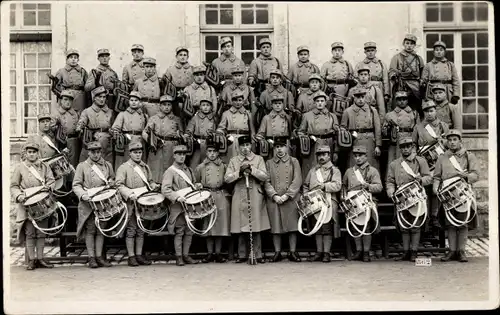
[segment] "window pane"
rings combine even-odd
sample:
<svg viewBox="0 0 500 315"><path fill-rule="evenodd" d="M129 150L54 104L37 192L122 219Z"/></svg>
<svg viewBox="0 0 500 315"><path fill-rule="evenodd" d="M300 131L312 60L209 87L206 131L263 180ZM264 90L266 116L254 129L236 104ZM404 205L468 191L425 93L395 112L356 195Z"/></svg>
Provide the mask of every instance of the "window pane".
<svg viewBox="0 0 500 315"><path fill-rule="evenodd" d="M233 6L232 4L231 4L220 4L220 8L231 8L232 10Z"/></svg>
<svg viewBox="0 0 500 315"><path fill-rule="evenodd" d="M207 4L206 3L205 8L218 8L218 5L216 4Z"/></svg>
<svg viewBox="0 0 500 315"><path fill-rule="evenodd" d="M426 7L426 21L429 22L438 22L439 20L439 13L437 5L431 4L427 4Z"/></svg>
<svg viewBox="0 0 500 315"><path fill-rule="evenodd" d="M476 116L474 115L463 115L463 129L466 130L475 130L476 128Z"/></svg>
<svg viewBox="0 0 500 315"><path fill-rule="evenodd" d="M23 4L23 10L36 10L36 4Z"/></svg>
<svg viewBox="0 0 500 315"><path fill-rule="evenodd" d="M442 4L441 11L441 21L446 22L453 21L453 4Z"/></svg>
<svg viewBox="0 0 500 315"><path fill-rule="evenodd" d="M16 133L17 121L16 119L11 119L10 122L10 135L13 136L18 136L17 131Z"/></svg>
<svg viewBox="0 0 500 315"><path fill-rule="evenodd" d="M233 10L221 10L220 23L223 24L229 25L233 24Z"/></svg>
<svg viewBox="0 0 500 315"><path fill-rule="evenodd" d="M32 71L24 71L24 83L30 85L36 85L37 83L36 71L34 70Z"/></svg>
<svg viewBox="0 0 500 315"><path fill-rule="evenodd" d="M254 24L254 11L252 10L242 10L242 24Z"/></svg>
<svg viewBox="0 0 500 315"><path fill-rule="evenodd" d="M478 69L478 80L488 80L488 66L479 66Z"/></svg>
<svg viewBox="0 0 500 315"><path fill-rule="evenodd" d="M488 47L488 34L486 33L480 32L482 33L477 33L477 47Z"/></svg>
<svg viewBox="0 0 500 315"><path fill-rule="evenodd" d="M256 4L256 7L259 8L268 8L268 5L266 4Z"/></svg>
<svg viewBox="0 0 500 315"><path fill-rule="evenodd" d="M475 51L473 50L465 50L461 52L463 53L462 54L463 64L475 64Z"/></svg>
<svg viewBox="0 0 500 315"><path fill-rule="evenodd" d="M477 20L480 21L487 21L488 19L488 5L484 3L478 3L477 6Z"/></svg>
<svg viewBox="0 0 500 315"><path fill-rule="evenodd" d="M15 10L11 10L10 13L10 26L15 26L16 22L16 14ZM12 5L11 6L12 8Z"/></svg>
<svg viewBox="0 0 500 315"><path fill-rule="evenodd" d="M486 83L480 82L482 83L478 83L478 96L488 96L488 83Z"/></svg>
<svg viewBox="0 0 500 315"><path fill-rule="evenodd" d="M24 97L25 101L37 101L38 97L36 89L36 87L25 87L24 90Z"/></svg>
<svg viewBox="0 0 500 315"><path fill-rule="evenodd" d="M11 85L15 85L16 83L16 71L10 71L10 83Z"/></svg>
<svg viewBox="0 0 500 315"><path fill-rule="evenodd" d="M241 7L244 8L252 8L255 6L252 4L242 4Z"/></svg>
<svg viewBox="0 0 500 315"><path fill-rule="evenodd" d="M210 63L217 58L218 58L218 53L214 52L206 52L205 55L205 61L208 63Z"/></svg>
<svg viewBox="0 0 500 315"><path fill-rule="evenodd" d="M218 51L218 36L206 36L205 39L205 50L213 50Z"/></svg>
<svg viewBox="0 0 500 315"><path fill-rule="evenodd" d="M473 83L463 83L463 89L462 87L463 92L463 96L466 97L474 97L476 96L475 89L475 84Z"/></svg>
<svg viewBox="0 0 500 315"><path fill-rule="evenodd" d="M50 72L50 70L40 70L38 73L38 83L41 84L50 84L50 81L47 74L51 73Z"/></svg>
<svg viewBox="0 0 500 315"><path fill-rule="evenodd" d="M488 103L488 99L484 98L480 98L479 100L478 98L478 113L487 113L489 112Z"/></svg>
<svg viewBox="0 0 500 315"><path fill-rule="evenodd" d="M30 135L28 134L33 134L37 133L37 120L35 119L25 119L25 122L24 133Z"/></svg>
<svg viewBox="0 0 500 315"><path fill-rule="evenodd" d="M268 12L267 10L257 10L256 13L256 23L259 24L265 24L269 23L269 19Z"/></svg>
<svg viewBox="0 0 500 315"><path fill-rule="evenodd" d="M14 117L14 119L17 115L17 105L14 101L13 103L10 103L10 117Z"/></svg>
<svg viewBox="0 0 500 315"><path fill-rule="evenodd" d="M25 26L32 26L36 25L36 11L24 11L23 16L24 16L24 20L23 21Z"/></svg>
<svg viewBox="0 0 500 315"><path fill-rule="evenodd" d="M479 115L478 118L478 129L488 129L488 115Z"/></svg>
<svg viewBox="0 0 500 315"><path fill-rule="evenodd" d="M475 17L475 14L474 3L462 3L462 17L463 21L467 22L474 21Z"/></svg>
<svg viewBox="0 0 500 315"><path fill-rule="evenodd" d="M463 106L462 113L465 114L476 113L476 100L474 99L464 99L463 102Z"/></svg>
<svg viewBox="0 0 500 315"><path fill-rule="evenodd" d="M44 102L39 104L39 114L50 114L50 103L46 102Z"/></svg>
<svg viewBox="0 0 500 315"><path fill-rule="evenodd" d="M478 54L477 58L477 62L480 64L487 64L488 62L488 50L478 50L477 53Z"/></svg>
<svg viewBox="0 0 500 315"><path fill-rule="evenodd" d="M446 44L447 48L447 49L451 49L455 47L454 46L453 34L441 34L441 40Z"/></svg>
<svg viewBox="0 0 500 315"><path fill-rule="evenodd" d="M39 11L38 14L38 25L42 26L46 26L50 25L50 11Z"/></svg>
<svg viewBox="0 0 500 315"><path fill-rule="evenodd" d="M50 10L51 8L50 9L50 4L38 4L38 9L41 10Z"/></svg>
<svg viewBox="0 0 500 315"><path fill-rule="evenodd" d="M249 65L254 58L254 52L243 52L241 55L242 60L243 60L246 65Z"/></svg>
<svg viewBox="0 0 500 315"><path fill-rule="evenodd" d="M255 43L255 36L251 35L242 35L241 38L241 45L242 45L241 49L244 50L254 50L256 46Z"/></svg>
<svg viewBox="0 0 500 315"><path fill-rule="evenodd" d="M426 61L429 62L434 58L434 55L432 50L428 50L426 54L426 59L427 57Z"/></svg>
<svg viewBox="0 0 500 315"><path fill-rule="evenodd" d="M50 54L38 54L38 68L51 68L50 63Z"/></svg>
<svg viewBox="0 0 500 315"><path fill-rule="evenodd" d="M37 117L37 104L36 102L34 103L25 103L24 113L24 117Z"/></svg>
<svg viewBox="0 0 500 315"><path fill-rule="evenodd" d="M35 69L36 67L36 54L24 54L24 67L26 68Z"/></svg>
<svg viewBox="0 0 500 315"><path fill-rule="evenodd" d="M462 47L475 47L475 38L474 33L463 33L462 36Z"/></svg>
<svg viewBox="0 0 500 315"><path fill-rule="evenodd" d="M454 62L454 51L446 51L446 58L452 62Z"/></svg>
<svg viewBox="0 0 500 315"><path fill-rule="evenodd" d="M211 10L207 10L206 12L205 10L205 18L206 24L218 24L218 11Z"/></svg>
<svg viewBox="0 0 500 315"><path fill-rule="evenodd" d="M15 102L17 97L16 92L16 87L10 87L10 101Z"/></svg>
<svg viewBox="0 0 500 315"><path fill-rule="evenodd" d="M426 37L426 45L428 48L432 48L434 43L439 40L439 35L434 33L430 34L427 34Z"/></svg>
<svg viewBox="0 0 500 315"><path fill-rule="evenodd" d="M462 72L463 80L472 81L474 81L476 78L476 67L472 66L463 66L462 68Z"/></svg>

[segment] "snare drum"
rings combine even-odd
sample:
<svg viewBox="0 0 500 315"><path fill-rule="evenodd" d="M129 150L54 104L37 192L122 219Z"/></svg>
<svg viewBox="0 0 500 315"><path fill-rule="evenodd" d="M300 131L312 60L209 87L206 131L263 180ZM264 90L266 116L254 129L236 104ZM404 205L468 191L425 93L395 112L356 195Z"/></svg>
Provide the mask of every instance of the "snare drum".
<svg viewBox="0 0 500 315"><path fill-rule="evenodd" d="M475 199L474 193L471 186L461 177L453 177L443 182L443 188L439 191L437 195L439 200L443 205L444 211L455 210L461 212L465 212L470 210L466 208L461 206Z"/></svg>
<svg viewBox="0 0 500 315"><path fill-rule="evenodd" d="M99 220L107 221L117 214L122 213L122 211L127 211L126 206L121 196L116 189L105 189L100 192L94 195L89 202L91 208L94 212L96 216Z"/></svg>
<svg viewBox="0 0 500 315"><path fill-rule="evenodd" d="M39 221L49 217L57 210L56 204L56 200L53 195L49 192L41 191L42 187L40 187L37 192L31 195L23 204L25 208L30 219L37 221Z"/></svg>
<svg viewBox="0 0 500 315"><path fill-rule="evenodd" d="M72 173L73 170L71 165L63 154L59 154L55 156L48 159L44 161L51 169L56 180L55 190L59 189L63 186L64 182L62 179L66 176Z"/></svg>
<svg viewBox="0 0 500 315"><path fill-rule="evenodd" d="M186 215L191 219L198 219L203 218L211 214L216 210L216 206L214 198L212 196L210 191L202 189L203 190L195 190L188 193L184 196L186 200L181 204L184 210Z"/></svg>
<svg viewBox="0 0 500 315"><path fill-rule="evenodd" d="M430 170L433 170L435 166L437 160L440 155L444 154L445 150L446 150L442 144L438 141L431 145L425 146L418 150L417 154L420 156L424 157L428 163Z"/></svg>
<svg viewBox="0 0 500 315"><path fill-rule="evenodd" d="M372 201L371 194L364 190L355 190L353 191L349 191L344 201L339 205L345 213L347 221L352 221L359 225L364 225L365 217L367 211L371 211L375 206L374 202Z"/></svg>
<svg viewBox="0 0 500 315"><path fill-rule="evenodd" d="M167 214L168 210L167 206L164 203L165 197L161 193L155 192L145 192L137 198L136 207L138 216L142 219L151 221L159 219L163 217Z"/></svg>
<svg viewBox="0 0 500 315"><path fill-rule="evenodd" d="M297 205L302 217L306 218L320 212L328 206L324 192L322 190L316 189L302 195L299 199Z"/></svg>
<svg viewBox="0 0 500 315"><path fill-rule="evenodd" d="M423 187L416 181L412 181L402 186L396 191L392 197L392 199L398 212L408 210L413 216L422 215L419 213L417 213L418 208L416 207L420 202L424 202L427 200L427 196Z"/></svg>

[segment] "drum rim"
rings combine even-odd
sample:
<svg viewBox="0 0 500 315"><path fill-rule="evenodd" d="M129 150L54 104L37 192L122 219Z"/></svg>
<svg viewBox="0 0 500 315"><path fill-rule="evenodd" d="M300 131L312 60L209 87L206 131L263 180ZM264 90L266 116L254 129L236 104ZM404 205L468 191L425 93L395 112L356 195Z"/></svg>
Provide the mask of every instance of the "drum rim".
<svg viewBox="0 0 500 315"><path fill-rule="evenodd" d="M25 203L24 201L23 206L31 206L44 199L48 196L50 196L50 192L45 191L41 191L42 188L38 191L25 200ZM36 196L40 195L41 194L45 194L47 195L43 198L37 200L32 203L29 203L28 205L28 201L32 199Z"/></svg>
<svg viewBox="0 0 500 315"><path fill-rule="evenodd" d="M114 195L115 194L117 193L117 189L110 188L106 188L108 189L105 189L95 194L90 200L92 202L97 202L105 200L106 199L94 200L97 196L103 195L106 192L110 191L114 191ZM113 195L109 196L110 197Z"/></svg>
<svg viewBox="0 0 500 315"><path fill-rule="evenodd" d="M400 192L401 192L408 187L409 187L413 185L414 185L418 187L419 187L418 182L416 181L413 181L409 182L401 186L396 190L394 194L396 194Z"/></svg>
<svg viewBox="0 0 500 315"><path fill-rule="evenodd" d="M165 201L165 196L162 194L158 192L147 191L137 197L137 203L142 206L153 206L159 204L160 204ZM143 198L148 197L148 195L156 196L160 196L163 198L158 203L154 204L145 204L140 202L140 199Z"/></svg>
<svg viewBox="0 0 500 315"><path fill-rule="evenodd" d="M444 181L454 179L455 177L455 180L451 181L450 184L447 185L442 187L442 190L441 188L440 192L444 192L445 190L446 189L459 182L463 182L466 183L464 179L458 176L455 176L450 178L442 181L444 185Z"/></svg>
<svg viewBox="0 0 500 315"><path fill-rule="evenodd" d="M187 200L185 200L184 203L190 205L195 205L206 200L210 198L211 194L211 193L209 190L205 189L201 189L199 190L194 190L188 193L183 197ZM199 193L203 193L204 192L208 193L208 194L207 198L200 200L194 203L188 201L188 200L191 196L192 195Z"/></svg>

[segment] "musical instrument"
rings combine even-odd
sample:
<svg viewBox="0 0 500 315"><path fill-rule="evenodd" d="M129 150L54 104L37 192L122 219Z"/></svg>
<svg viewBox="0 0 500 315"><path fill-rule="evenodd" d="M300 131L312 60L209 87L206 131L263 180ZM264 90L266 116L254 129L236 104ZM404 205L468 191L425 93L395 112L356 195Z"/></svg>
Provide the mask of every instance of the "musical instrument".
<svg viewBox="0 0 500 315"><path fill-rule="evenodd" d="M360 190L355 190L349 191L340 206L345 213L346 219L346 227L348 232L352 237L357 238L366 235L370 235L378 228L379 222L377 209L375 204L372 199L372 195L364 189ZM375 228L368 232L367 231L372 215L374 216L375 224ZM358 234L354 234L350 227L351 225ZM362 225L362 229L357 227Z"/></svg>
<svg viewBox="0 0 500 315"><path fill-rule="evenodd" d="M328 210L328 205L326 199L325 194L321 189L317 189L306 193L300 196L297 205L299 212L298 230L302 235L309 236L315 234L319 230L323 224L328 222L327 214ZM302 227L302 222L312 216L316 216L316 222L314 227L308 233L304 233Z"/></svg>
<svg viewBox="0 0 500 315"><path fill-rule="evenodd" d="M143 231L149 234L156 234L160 232L164 229L168 222L169 216L169 209L165 202L165 197L160 193L147 191L139 195L135 203L137 226ZM155 230L150 230L144 227L143 221L153 221L158 220L164 218L165 216L165 221L161 227Z"/></svg>
<svg viewBox="0 0 500 315"><path fill-rule="evenodd" d="M28 217L36 229L47 235L57 235L63 228L67 219L67 210L65 206L59 202L57 202L54 196L48 191L42 191L44 187L39 185L38 187L34 187L26 191L27 198L23 204L27 212ZM62 218L62 222L50 228L42 228L38 226L37 222L55 215L58 222L60 217L56 214L58 209L60 211Z"/></svg>
<svg viewBox="0 0 500 315"><path fill-rule="evenodd" d="M125 229L128 219L128 211L125 203L116 189L105 188L94 194L89 201L90 206L95 215L95 223L100 232L107 237L117 237ZM121 214L116 224L109 228L102 228L100 224L102 222L107 222ZM120 225L122 225L115 234L106 234L112 231Z"/></svg>
<svg viewBox="0 0 500 315"><path fill-rule="evenodd" d="M401 227L405 229L420 228L425 222L427 218L427 196L423 187L416 180L403 185L397 189L392 197L396 210L397 219ZM404 216L409 214L414 217L414 220L411 224ZM424 215L421 221L420 218Z"/></svg>
<svg viewBox="0 0 500 315"><path fill-rule="evenodd" d="M55 177L56 181L54 189L57 190L63 186L65 177L75 171L74 170L73 166L70 164L65 155L61 154L54 155L55 156L42 160L44 162L50 167Z"/></svg>
<svg viewBox="0 0 500 315"><path fill-rule="evenodd" d="M186 221L189 229L194 233L200 235L204 235L212 228L215 223L217 216L217 208L215 204L215 201L211 194L209 190L202 189L200 190L193 190L188 192L184 195L185 201L181 203L183 208ZM205 230L201 230L195 227L193 221L198 219L208 219L209 221L207 228ZM211 216L208 218L206 217Z"/></svg>
<svg viewBox="0 0 500 315"><path fill-rule="evenodd" d="M424 146L418 150L417 154L420 156L424 157L428 163L430 170L434 170L435 166L437 160L440 155L444 154L445 150L446 150L442 144L438 141L437 141L431 145Z"/></svg>
<svg viewBox="0 0 500 315"><path fill-rule="evenodd" d="M454 177L443 181L442 187L438 192L437 197L442 204L445 212L446 217L455 227L460 227L471 222L477 213L475 195L471 185L466 182L462 177Z"/></svg>

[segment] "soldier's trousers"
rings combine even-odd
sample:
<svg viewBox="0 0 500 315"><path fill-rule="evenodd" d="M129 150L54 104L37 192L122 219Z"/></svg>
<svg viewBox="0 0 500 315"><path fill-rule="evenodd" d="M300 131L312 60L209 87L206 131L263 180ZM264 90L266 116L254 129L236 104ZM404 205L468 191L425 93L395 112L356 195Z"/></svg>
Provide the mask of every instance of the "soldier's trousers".
<svg viewBox="0 0 500 315"><path fill-rule="evenodd" d="M248 258L250 254L250 233L240 233L238 236L238 252L239 258ZM263 257L262 248L261 236L260 232L252 232L253 242L253 248L255 256L258 259Z"/></svg>
<svg viewBox="0 0 500 315"><path fill-rule="evenodd" d="M126 228L126 244L128 255L129 257L137 255L142 255L142 253L144 242L144 233L137 225L136 216L133 212L130 218Z"/></svg>
<svg viewBox="0 0 500 315"><path fill-rule="evenodd" d="M359 251L363 251L366 253L368 253L370 251L371 247L372 235L364 235L360 237L353 239L355 240L356 250Z"/></svg>
<svg viewBox="0 0 500 315"><path fill-rule="evenodd" d="M289 245L290 252L294 252L296 251L297 237L297 233L295 232L288 232L290 233L277 234L273 234L273 243L275 250L275 252L281 252L281 247L282 235L288 235Z"/></svg>
<svg viewBox="0 0 500 315"><path fill-rule="evenodd" d="M174 229L175 233L174 240L174 244L175 252L176 256L185 256L189 255L190 248L191 246L193 233L188 229L187 225L181 225L179 226L175 226Z"/></svg>
<svg viewBox="0 0 500 315"><path fill-rule="evenodd" d="M88 254L89 257L101 257L103 252L104 240L104 236L97 228L95 224L95 216L93 212L89 217L85 223L85 241ZM101 227L106 228L109 222L100 222Z"/></svg>
<svg viewBox="0 0 500 315"><path fill-rule="evenodd" d="M33 260L37 258L42 260L43 256L43 252L45 244L45 234L38 230L28 218L24 224L24 230L26 237L26 248L28 255L29 260ZM43 220L37 221L37 225L42 228L47 228L49 223L49 217ZM35 247L36 249L36 256L35 253Z"/></svg>
<svg viewBox="0 0 500 315"><path fill-rule="evenodd" d="M459 250L461 251L465 251L465 247L467 242L468 236L468 226L466 225L458 228L453 226L448 227L448 236L449 248L451 252Z"/></svg>
<svg viewBox="0 0 500 315"><path fill-rule="evenodd" d="M411 250L416 251L418 250L418 247L421 233L420 228L413 228L411 229L401 229L402 238L403 244L403 249L405 252L410 250L410 239L411 241Z"/></svg>

